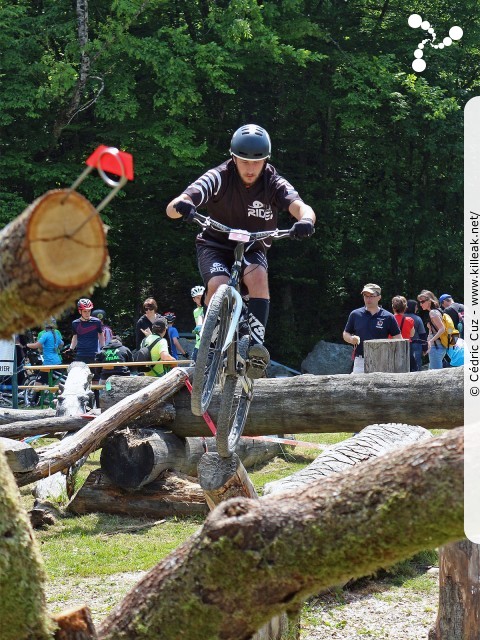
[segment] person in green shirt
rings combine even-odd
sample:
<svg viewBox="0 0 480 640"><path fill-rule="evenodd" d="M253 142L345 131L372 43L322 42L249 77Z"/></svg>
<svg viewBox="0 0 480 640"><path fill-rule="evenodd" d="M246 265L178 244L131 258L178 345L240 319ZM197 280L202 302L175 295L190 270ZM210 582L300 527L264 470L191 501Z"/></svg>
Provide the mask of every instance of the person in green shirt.
<svg viewBox="0 0 480 640"><path fill-rule="evenodd" d="M197 356L200 343L200 334L204 318L204 309L202 303L202 299L205 292L205 287L201 286L196 286L191 289L191 295L196 305L196 307L193 312L195 323L195 327L192 333L194 333L196 337L195 342L195 346L192 355L192 360L196 361Z"/></svg>
<svg viewBox="0 0 480 640"><path fill-rule="evenodd" d="M163 360L176 362L176 359L169 353L167 340L165 337L167 331L168 325L166 318L160 316L153 321L152 325L151 334L145 337L141 344L141 347L148 347L153 344L151 351L151 361ZM145 373L146 376L155 377L163 376L171 368L170 366L164 367L164 364L157 364L149 371Z"/></svg>

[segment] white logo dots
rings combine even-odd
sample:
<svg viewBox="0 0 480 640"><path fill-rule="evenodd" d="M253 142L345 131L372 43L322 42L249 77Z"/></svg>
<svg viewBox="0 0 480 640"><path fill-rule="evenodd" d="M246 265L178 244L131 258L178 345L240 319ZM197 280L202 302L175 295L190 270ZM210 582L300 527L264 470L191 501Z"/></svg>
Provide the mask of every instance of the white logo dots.
<svg viewBox="0 0 480 640"><path fill-rule="evenodd" d="M425 44L429 43L434 49L441 49L452 44L452 41L460 40L463 35L463 30L458 26L453 26L449 31L449 36L445 37L441 43L434 44L436 36L435 30L428 21L422 19L422 17L418 14L411 14L408 19L408 23L410 27L415 29L420 27L431 36L423 40L419 43L417 48L414 52L415 59L412 63L413 70L419 73L423 72L426 67L426 63L423 57Z"/></svg>

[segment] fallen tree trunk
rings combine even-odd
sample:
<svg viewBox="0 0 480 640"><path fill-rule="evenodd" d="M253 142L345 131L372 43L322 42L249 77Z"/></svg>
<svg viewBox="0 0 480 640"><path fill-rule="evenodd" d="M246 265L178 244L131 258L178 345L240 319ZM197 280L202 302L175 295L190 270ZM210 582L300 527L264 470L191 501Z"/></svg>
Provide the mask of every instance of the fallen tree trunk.
<svg viewBox="0 0 480 640"><path fill-rule="evenodd" d="M17 483L21 486L34 482L53 473L69 467L76 461L100 447L105 437L115 429L138 416L146 409L157 402L162 401L184 385L185 380L188 374L186 370L177 368L161 378L155 380L149 388L141 388L133 396L129 396L112 408L101 414L76 433L61 442L39 450L39 462L35 469L23 474L16 474Z"/></svg>
<svg viewBox="0 0 480 640"><path fill-rule="evenodd" d="M87 418L75 416L67 416L59 417L54 414L49 417L29 420L25 419L17 420L4 424L0 414L0 437L13 438L24 438L30 436L44 434L50 434L75 431L79 430L85 426ZM154 417L150 411L146 411L136 418L126 425L131 428L154 427L168 427L174 421L175 415L175 408L172 404L165 402L161 402L156 405ZM21 413L36 414L35 410ZM90 416L95 415L90 412Z"/></svg>
<svg viewBox="0 0 480 640"><path fill-rule="evenodd" d="M175 473L166 473L147 486L143 488L141 492L131 492L114 486L105 474L99 469L90 474L82 487L74 496L67 506L67 510L76 514L99 513L117 514L132 517L149 517L153 518L174 517L181 517L206 514L208 509L203 492L198 484L193 482L185 476Z"/></svg>
<svg viewBox="0 0 480 640"><path fill-rule="evenodd" d="M245 640L274 616L284 611L298 608L306 597L352 576L358 577L392 564L421 550L463 538L463 429L457 429L438 437L385 455L299 491L253 500L235 498L219 505L208 517L203 528L149 572L102 623L98 632L100 640L137 640L142 637L160 637L164 640L177 640L179 628L184 640L203 638L230 640Z"/></svg>
<svg viewBox="0 0 480 640"><path fill-rule="evenodd" d="M264 495L299 489L315 482L326 476L348 470L353 466L415 442L432 437L429 431L421 427L402 424L381 424L367 426L355 437L334 445L320 455L309 465L289 476L276 481L267 483L264 487Z"/></svg>
<svg viewBox="0 0 480 640"><path fill-rule="evenodd" d="M244 431L244 435L266 435L274 433L308 433L355 432L370 424L396 422L400 415L403 423L417 424L429 429L449 429L463 425L463 367L405 374L375 373L359 376L344 375L324 376L305 375L287 378L261 379L255 382L254 395ZM176 418L170 429L181 437L211 435L203 419L192 415L190 407L190 396L187 390L182 390L175 394ZM152 383L147 378L138 376L129 378L114 376L110 378L112 388L103 399L102 409L110 407L133 392ZM219 394L215 393L209 412L215 423L219 407ZM445 406L449 407L448 413L440 408Z"/></svg>
<svg viewBox="0 0 480 640"><path fill-rule="evenodd" d="M2 249L0 256L0 338L9 339L13 334L40 324L53 315L58 315L74 303L78 297L93 289L95 283L105 287L109 279L109 259L106 240L106 229L98 213L90 202L79 193L68 190L56 190L48 192L33 202L27 209L0 232L0 245Z"/></svg>
<svg viewBox="0 0 480 640"><path fill-rule="evenodd" d="M59 417L54 417L35 420L25 420L8 423L4 425L0 424L0 437L10 438L14 439L43 434L50 434L74 431L78 431L86 425L86 418L73 416Z"/></svg>
<svg viewBox="0 0 480 640"><path fill-rule="evenodd" d="M0 425L13 423L16 422L22 422L40 420L48 418L55 417L55 410L51 409L36 410L6 409L2 408L0 411Z"/></svg>
<svg viewBox="0 0 480 640"><path fill-rule="evenodd" d="M115 486L130 490L136 490L152 481L163 471L169 469L191 476L197 476L197 466L205 451L216 451L216 438L180 438L174 434L149 429L133 430L129 428L114 433L107 438L103 444L100 460L100 466ZM242 437L237 448L237 455L247 468L271 459L282 452L281 446L277 443L257 441Z"/></svg>

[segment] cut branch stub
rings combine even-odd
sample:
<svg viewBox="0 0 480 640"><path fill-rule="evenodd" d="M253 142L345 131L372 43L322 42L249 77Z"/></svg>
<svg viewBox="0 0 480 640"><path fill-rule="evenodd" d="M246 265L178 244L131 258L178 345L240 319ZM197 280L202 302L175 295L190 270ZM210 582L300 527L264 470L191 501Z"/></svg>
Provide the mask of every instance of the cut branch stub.
<svg viewBox="0 0 480 640"><path fill-rule="evenodd" d="M109 259L106 240L106 229L98 213L90 202L78 192L66 189L49 191L37 199L19 216L3 229L0 236L0 338L6 338L68 308L76 299L91 289L95 284L106 285L109 278Z"/></svg>

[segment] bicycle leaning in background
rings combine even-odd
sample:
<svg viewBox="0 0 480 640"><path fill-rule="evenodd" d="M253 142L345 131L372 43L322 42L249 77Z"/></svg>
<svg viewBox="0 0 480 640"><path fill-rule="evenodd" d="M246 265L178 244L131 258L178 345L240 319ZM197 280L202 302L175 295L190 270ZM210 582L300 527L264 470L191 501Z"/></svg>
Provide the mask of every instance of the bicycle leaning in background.
<svg viewBox="0 0 480 640"><path fill-rule="evenodd" d="M203 216L197 212L192 219L204 229L210 228L228 235L228 239L237 242L234 252L234 261L228 283L220 285L210 301L202 327L201 338L192 385L191 406L193 415L201 416L206 412L211 401L216 383L221 386L220 405L216 428L216 439L217 451L220 456L227 458L233 454L243 431L253 396L253 380L247 376L247 353L250 342L250 333L245 304L240 293L241 270L244 253L245 244L269 238L277 239L291 237L291 230L274 230L255 232L231 228L217 222L211 218Z"/></svg>

